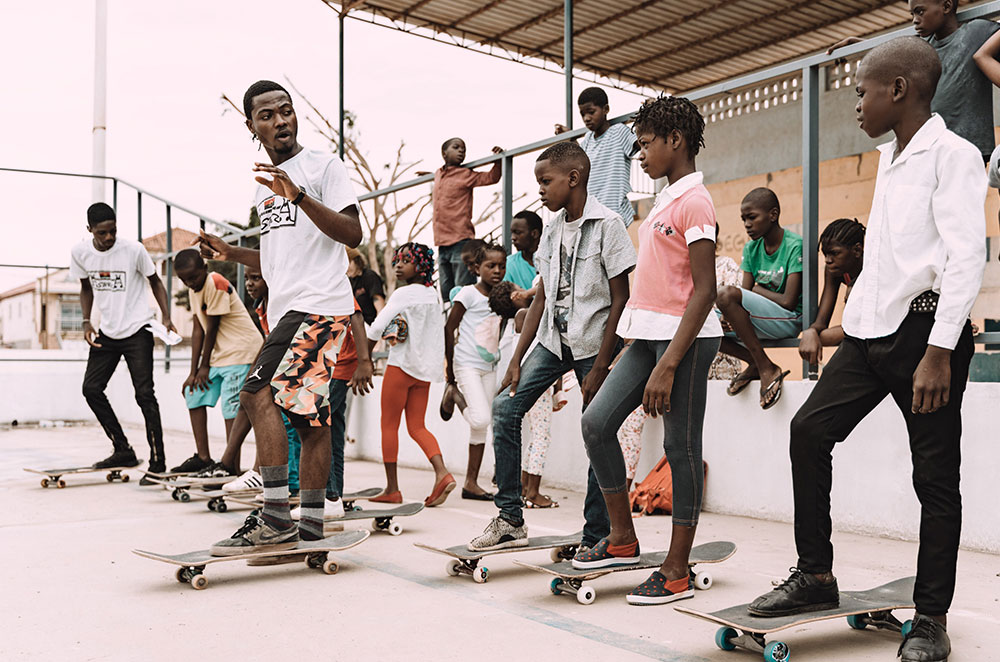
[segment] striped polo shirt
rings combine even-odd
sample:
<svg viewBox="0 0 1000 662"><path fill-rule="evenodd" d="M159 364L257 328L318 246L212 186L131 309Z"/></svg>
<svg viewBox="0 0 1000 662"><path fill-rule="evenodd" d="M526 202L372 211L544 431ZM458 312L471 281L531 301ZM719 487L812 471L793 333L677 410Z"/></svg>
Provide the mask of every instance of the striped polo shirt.
<svg viewBox="0 0 1000 662"><path fill-rule="evenodd" d="M580 145L588 155L591 163L590 176L588 182L588 193L597 198L599 202L620 215L625 222L626 227L632 223L635 213L626 194L631 191L630 180L631 160L635 150L635 137L630 129L625 124L612 124L600 137L595 137L594 132L589 132L582 138Z"/></svg>

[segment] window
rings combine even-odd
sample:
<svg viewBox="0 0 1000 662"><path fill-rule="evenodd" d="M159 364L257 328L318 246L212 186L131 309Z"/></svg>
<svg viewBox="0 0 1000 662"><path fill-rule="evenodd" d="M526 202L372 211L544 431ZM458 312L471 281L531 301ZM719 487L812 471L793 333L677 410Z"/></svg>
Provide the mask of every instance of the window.
<svg viewBox="0 0 1000 662"><path fill-rule="evenodd" d="M83 317L81 304L77 298L60 297L60 331L64 333L69 332L77 332L82 331Z"/></svg>

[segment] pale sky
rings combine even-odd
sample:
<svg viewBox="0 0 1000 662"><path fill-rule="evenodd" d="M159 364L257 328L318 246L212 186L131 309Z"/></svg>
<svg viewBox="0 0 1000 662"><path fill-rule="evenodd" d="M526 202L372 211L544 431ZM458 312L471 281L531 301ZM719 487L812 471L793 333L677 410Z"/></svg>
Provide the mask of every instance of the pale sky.
<svg viewBox="0 0 1000 662"><path fill-rule="evenodd" d="M252 162L267 155L256 151L238 115L223 112L222 92L240 104L247 85L264 77L283 83L286 75L333 121L337 112L337 13L318 0L289 0L279 3L256 0L178 0L168 3L108 1L107 172L215 219L245 221L253 196ZM564 120L562 76L350 19L347 23L345 105L359 116L360 141L371 162L389 162L402 138L408 159L424 159L421 169L432 170L440 165L440 143L454 134L467 139L469 161L486 156L493 145L517 146L551 135L553 124ZM0 125L5 128L0 166L90 173L93 105L94 9L93 1L53 0L41 4L6 1L3 11L5 34L0 46L9 96L0 110ZM85 210L92 200L89 180L0 172L0 184L8 192L6 217L0 224L0 263L68 264L70 247L85 236ZM119 191L119 228L123 236L135 237L134 194ZM530 156L515 161L515 190L535 194ZM638 107L640 97L608 88L613 117ZM144 204L144 236L164 231L162 205ZM304 119L305 104L295 97L300 117L299 140L308 147L326 148ZM0 268L0 292L40 274ZM196 220L175 212L174 224L194 230ZM486 201L491 193L480 189L477 200ZM577 80L576 93L590 84Z"/></svg>

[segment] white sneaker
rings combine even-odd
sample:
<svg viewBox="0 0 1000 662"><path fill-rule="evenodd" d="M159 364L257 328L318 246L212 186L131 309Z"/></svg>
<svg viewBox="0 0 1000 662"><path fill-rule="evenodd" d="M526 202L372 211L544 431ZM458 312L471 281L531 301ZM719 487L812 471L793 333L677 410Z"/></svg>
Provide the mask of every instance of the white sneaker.
<svg viewBox="0 0 1000 662"><path fill-rule="evenodd" d="M345 514L343 503L341 499L333 500L327 499L325 502L324 515L324 520L342 518ZM297 506L289 512L293 521L299 521L301 517L301 506Z"/></svg>
<svg viewBox="0 0 1000 662"><path fill-rule="evenodd" d="M263 488L263 483L261 475L252 469L245 472L237 478L227 483L222 486L222 491L227 493L242 492L254 490L259 490Z"/></svg>

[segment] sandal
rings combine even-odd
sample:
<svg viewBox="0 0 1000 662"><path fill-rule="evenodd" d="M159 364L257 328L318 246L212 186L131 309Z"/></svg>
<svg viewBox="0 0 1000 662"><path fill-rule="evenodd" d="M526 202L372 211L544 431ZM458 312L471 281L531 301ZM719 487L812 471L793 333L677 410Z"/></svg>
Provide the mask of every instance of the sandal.
<svg viewBox="0 0 1000 662"><path fill-rule="evenodd" d="M782 391L783 379L790 374L790 370L785 370L776 378L770 383L761 396L760 403L762 410L767 410L773 407L780 399Z"/></svg>
<svg viewBox="0 0 1000 662"><path fill-rule="evenodd" d="M741 392L753 381L759 379L759 375L755 377L751 377L746 374L748 369L743 371L731 380L726 392L731 396L735 396Z"/></svg>
<svg viewBox="0 0 1000 662"><path fill-rule="evenodd" d="M464 488L462 488L461 499L484 501L493 501L495 495L489 492L477 493L471 491Z"/></svg>
<svg viewBox="0 0 1000 662"><path fill-rule="evenodd" d="M546 505L541 505L536 502L526 498L523 499L524 507L528 509L543 509L558 508L560 504L547 495L539 495L549 499L549 503Z"/></svg>

